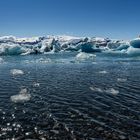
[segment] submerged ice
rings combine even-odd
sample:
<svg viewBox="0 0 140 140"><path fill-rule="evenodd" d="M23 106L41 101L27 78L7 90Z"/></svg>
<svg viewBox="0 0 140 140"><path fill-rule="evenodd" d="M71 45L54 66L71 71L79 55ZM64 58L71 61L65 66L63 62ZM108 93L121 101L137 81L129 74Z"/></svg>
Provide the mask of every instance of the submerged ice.
<svg viewBox="0 0 140 140"><path fill-rule="evenodd" d="M90 91L91 90L95 92L104 93L108 93L114 95L118 95L119 94L119 90L117 90L113 88L108 88L104 89L97 87L90 87Z"/></svg>
<svg viewBox="0 0 140 140"><path fill-rule="evenodd" d="M0 63L3 63L4 61L4 59L0 57Z"/></svg>

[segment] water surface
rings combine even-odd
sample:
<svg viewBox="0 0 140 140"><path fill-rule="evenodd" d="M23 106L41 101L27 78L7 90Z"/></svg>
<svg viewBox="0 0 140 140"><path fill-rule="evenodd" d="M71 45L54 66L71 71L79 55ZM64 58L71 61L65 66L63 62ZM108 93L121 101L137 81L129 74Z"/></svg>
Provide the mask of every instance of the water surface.
<svg viewBox="0 0 140 140"><path fill-rule="evenodd" d="M4 56L2 57L4 61L0 63L0 139L10 139L15 138L16 140L33 139L38 139L43 140L47 139L66 140L91 140L95 139L99 140L110 139L125 139L136 140L140 139L140 73L139 75L140 67L140 59L137 57L115 56L98 54L96 58L83 60L76 59L76 53L60 53L56 54L37 55L21 56ZM26 89L31 96L30 100L16 103L10 100L13 95L18 95L22 89ZM23 74L12 75L10 71L14 69L18 69L24 72Z"/></svg>

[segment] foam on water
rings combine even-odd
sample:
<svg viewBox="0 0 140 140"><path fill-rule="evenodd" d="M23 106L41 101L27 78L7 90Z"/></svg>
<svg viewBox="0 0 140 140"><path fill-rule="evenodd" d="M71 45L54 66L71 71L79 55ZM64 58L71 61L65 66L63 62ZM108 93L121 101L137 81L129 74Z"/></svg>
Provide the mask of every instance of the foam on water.
<svg viewBox="0 0 140 140"><path fill-rule="evenodd" d="M15 76L18 75L23 75L24 73L22 70L18 69L13 69L9 71L11 72L10 73Z"/></svg>
<svg viewBox="0 0 140 140"><path fill-rule="evenodd" d="M29 101L31 97L31 96L28 92L26 88L25 88L21 89L21 91L19 93L19 94L11 96L10 98L12 102L22 102Z"/></svg>

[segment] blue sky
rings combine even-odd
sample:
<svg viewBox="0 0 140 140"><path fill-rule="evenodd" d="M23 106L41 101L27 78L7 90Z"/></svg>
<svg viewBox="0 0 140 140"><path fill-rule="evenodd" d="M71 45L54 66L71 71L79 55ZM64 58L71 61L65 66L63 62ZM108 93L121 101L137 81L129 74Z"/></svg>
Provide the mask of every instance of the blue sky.
<svg viewBox="0 0 140 140"><path fill-rule="evenodd" d="M5 35L13 35L21 37L28 36L28 37L32 36L53 35L65 35L86 36L99 36L104 37L124 39L128 39L137 37L140 33L140 13L139 8L140 4L140 0L0 0L0 36Z"/></svg>

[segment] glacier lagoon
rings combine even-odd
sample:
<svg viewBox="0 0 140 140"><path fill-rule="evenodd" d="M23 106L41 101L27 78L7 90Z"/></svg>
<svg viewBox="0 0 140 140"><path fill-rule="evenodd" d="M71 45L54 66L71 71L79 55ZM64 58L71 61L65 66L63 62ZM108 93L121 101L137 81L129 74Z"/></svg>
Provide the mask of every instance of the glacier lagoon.
<svg viewBox="0 0 140 140"><path fill-rule="evenodd" d="M140 128L140 78L139 69L140 71L139 43L138 39L128 42L116 41L111 41L99 38L93 39L88 42L86 38L82 43L80 38L60 38L55 43L54 39L46 39L40 42L35 39L24 39L18 40L12 37L6 37L1 39L1 43L0 50L1 54L0 59L0 139L53 139L68 140L81 139L85 140L100 139L102 140L107 139L128 139L133 140L140 138L139 132ZM65 48L65 51L61 51L60 46ZM40 48L40 43L42 43Z"/></svg>

